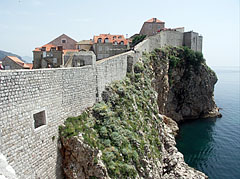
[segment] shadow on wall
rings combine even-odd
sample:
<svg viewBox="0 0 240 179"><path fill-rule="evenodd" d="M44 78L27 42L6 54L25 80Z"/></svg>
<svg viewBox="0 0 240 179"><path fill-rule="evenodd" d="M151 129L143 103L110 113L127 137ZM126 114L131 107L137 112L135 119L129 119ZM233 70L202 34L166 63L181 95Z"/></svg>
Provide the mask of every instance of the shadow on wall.
<svg viewBox="0 0 240 179"><path fill-rule="evenodd" d="M62 165L62 155L60 150L62 149L59 137L57 140L58 144L57 151L57 158L55 170L55 175L57 179L64 179L64 177L65 179L63 170Z"/></svg>

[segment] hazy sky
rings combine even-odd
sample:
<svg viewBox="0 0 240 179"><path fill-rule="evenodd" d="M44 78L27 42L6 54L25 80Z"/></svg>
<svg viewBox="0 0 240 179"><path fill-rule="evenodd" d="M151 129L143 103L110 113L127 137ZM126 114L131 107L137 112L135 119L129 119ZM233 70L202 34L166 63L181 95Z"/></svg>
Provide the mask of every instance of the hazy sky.
<svg viewBox="0 0 240 179"><path fill-rule="evenodd" d="M165 22L165 27L180 27L184 26L186 31L193 30L203 35L203 52L209 66L239 66L239 0L180 0L148 0L144 1L140 0L49 0L0 0L0 50L9 51L24 56L32 56L32 50L36 47L42 46L60 35L64 33L78 41L91 38L95 35L102 33L121 34L130 36L139 32L143 22L153 17L155 17Z"/></svg>

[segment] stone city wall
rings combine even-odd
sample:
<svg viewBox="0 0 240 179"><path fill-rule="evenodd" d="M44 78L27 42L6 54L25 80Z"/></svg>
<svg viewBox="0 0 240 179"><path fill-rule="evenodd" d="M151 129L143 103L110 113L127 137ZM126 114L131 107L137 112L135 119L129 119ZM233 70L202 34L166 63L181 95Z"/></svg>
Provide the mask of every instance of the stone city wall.
<svg viewBox="0 0 240 179"><path fill-rule="evenodd" d="M27 70L0 71L0 152L6 157L8 162L16 172L18 178L28 179L33 178L62 178L61 167L61 158L58 152L57 142L58 136L58 126L62 124L67 117L80 115L87 107L91 107L97 101L101 101L101 95L106 86L112 82L118 80L122 80L126 75L128 64L134 65L143 52L148 52L152 49L162 47L163 45L181 45L181 35L177 36L175 41L169 40L166 32L162 35L157 35L145 40L137 45L134 50L130 51L98 61L96 64L81 67ZM41 118L40 122L36 123L35 120ZM42 124L40 127L36 126Z"/></svg>
<svg viewBox="0 0 240 179"><path fill-rule="evenodd" d="M15 170L18 177L23 179L32 178L60 178L61 174L59 167L61 163L57 150L58 126L62 124L67 117L79 115L85 108L93 105L96 100L96 82L95 69L91 66L87 66L80 68L56 69L25 70L7 71L0 72L0 128L1 152L7 159L9 163ZM46 124L35 129L34 124L34 115L45 110Z"/></svg>
<svg viewBox="0 0 240 179"><path fill-rule="evenodd" d="M105 86L109 84L114 81L118 80L122 80L126 75L127 71L127 56L132 55L133 55L133 52L131 51L127 52L124 53L104 59L100 60L96 62L96 70L98 97L97 95L98 101L101 101L102 97L101 95L104 90L105 90Z"/></svg>

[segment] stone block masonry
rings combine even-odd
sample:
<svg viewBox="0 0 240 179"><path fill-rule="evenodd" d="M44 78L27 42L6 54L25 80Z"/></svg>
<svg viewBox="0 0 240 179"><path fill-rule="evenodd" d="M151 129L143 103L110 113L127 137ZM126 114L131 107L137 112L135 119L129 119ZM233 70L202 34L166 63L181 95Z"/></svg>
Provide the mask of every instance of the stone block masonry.
<svg viewBox="0 0 240 179"><path fill-rule="evenodd" d="M62 178L61 165L61 159L58 153L57 138L58 140L58 126L62 124L67 117L80 115L87 107L91 107L96 102L102 99L101 95L107 85L114 81L123 79L126 75L127 69L130 70L129 65L133 65L141 56L143 52L149 52L155 48L159 48L166 45L179 46L183 45L183 37L181 33L177 32L161 32L161 33L151 37L140 43L131 51L100 60L93 64L81 67L67 68L24 70L0 71L0 152L6 157L8 162L13 167L19 179L46 178Z"/></svg>
<svg viewBox="0 0 240 179"><path fill-rule="evenodd" d="M97 85L98 95L97 96L97 100L100 101L102 100L102 96L101 95L104 90L106 85L109 84L114 81L121 80L126 76L127 70L127 58L129 55L133 55L135 54L131 51L111 57L101 60L97 61L96 69Z"/></svg>
<svg viewBox="0 0 240 179"><path fill-rule="evenodd" d="M5 71L0 73L0 106L0 114L1 152L6 156L9 163L15 170L18 178L61 178L60 163L57 152L58 125L59 127L67 117L79 115L87 107L92 106L96 100L96 69L92 66L87 66L80 68L56 69L46 69L26 71ZM35 129L33 115L45 110L46 124Z"/></svg>

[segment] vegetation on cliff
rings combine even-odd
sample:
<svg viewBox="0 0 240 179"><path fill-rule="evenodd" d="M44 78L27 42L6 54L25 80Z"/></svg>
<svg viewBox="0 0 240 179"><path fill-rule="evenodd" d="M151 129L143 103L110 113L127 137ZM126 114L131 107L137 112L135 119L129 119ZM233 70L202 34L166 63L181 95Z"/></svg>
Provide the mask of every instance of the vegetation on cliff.
<svg viewBox="0 0 240 179"><path fill-rule="evenodd" d="M170 153L178 151L174 148L174 142L166 142L171 139L163 139L164 125L165 122L159 114L159 110L163 115L165 111L160 110L169 104L169 85L180 95L172 99L180 99L183 92L187 93L182 88L188 86L180 81L182 86L174 88L179 81L176 77L176 69L183 69L178 75L185 77L192 81L192 70L196 73L200 73L202 67L205 63L202 54L193 51L184 47L167 47L163 49L156 49L152 52L144 55L140 61L135 64L133 72L128 74L124 80L116 82L109 86L103 94L103 101L94 105L93 107L88 109L79 116L69 118L65 121L64 126L60 126L59 129L62 140L67 140L67 138L75 136L82 136L83 142L102 153L100 159L105 164L108 174L111 178L138 178L139 176L145 178L153 178L151 171L155 170L158 176L157 178L164 176L168 177L174 167L182 165L183 164L176 165L179 158L170 160L162 157L162 153L166 150ZM95 157L94 163L99 163L99 158ZM172 109L176 112L175 105ZM165 168L160 167L165 166Z"/></svg>
<svg viewBox="0 0 240 179"><path fill-rule="evenodd" d="M156 99L156 93L151 85L151 77L153 72L149 67L149 59L145 58L143 62L139 62L135 65L133 74L127 74L127 77L122 81L117 82L108 87L105 93L104 101L99 103L95 104L93 108L89 109L80 116L68 118L65 122L65 126L60 126L60 132L61 136L66 137L76 136L80 133L83 135L84 141L92 147L102 151L102 159L106 166L110 177L115 178L125 178L127 177L134 178L140 170L145 170L143 162L140 161L146 157L156 162L160 160L161 154L161 145L159 133L161 120L158 113L158 109Z"/></svg>
<svg viewBox="0 0 240 179"><path fill-rule="evenodd" d="M170 87L172 84L172 74L174 70L175 69L182 66L185 70L185 76L188 77L190 76L190 71L193 70L197 74L199 70L201 65L206 63L205 62L205 58L204 60L203 55L201 52L196 52L192 50L187 47L168 47L160 49L155 49L154 51L150 53L150 59L153 60L154 66L160 66L162 62L169 63L168 74Z"/></svg>
<svg viewBox="0 0 240 179"><path fill-rule="evenodd" d="M146 35L138 35L134 36L132 41L131 46L132 47L136 46L137 44L143 41L146 37Z"/></svg>

